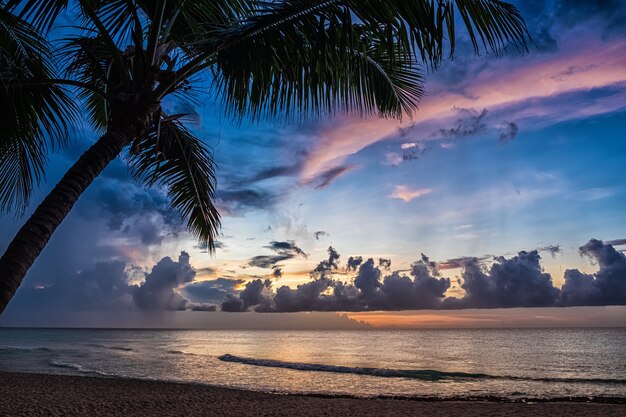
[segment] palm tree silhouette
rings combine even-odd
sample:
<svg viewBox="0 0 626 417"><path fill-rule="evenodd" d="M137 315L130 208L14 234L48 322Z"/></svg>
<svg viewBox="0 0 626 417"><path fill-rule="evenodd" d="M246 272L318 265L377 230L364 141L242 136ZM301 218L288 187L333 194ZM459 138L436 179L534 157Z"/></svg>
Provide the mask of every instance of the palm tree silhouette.
<svg viewBox="0 0 626 417"><path fill-rule="evenodd" d="M413 112L423 94L423 67L436 68L455 48L455 15L460 16L476 53L483 49L498 54L511 45L525 50L530 39L520 12L511 4L495 0L71 0L0 0L0 95L2 128L0 132L0 208L6 211L24 211L34 186L43 178L48 153L66 145L69 130L86 118L100 138L79 158L21 228L0 259L0 313L4 310L26 273L82 193L113 159L123 154L135 178L147 186L157 185L167 190L172 208L178 211L192 234L212 251L221 220L214 204L215 180L212 153L186 126L183 114L167 114L162 105L166 97L189 101L197 87L209 84L230 115L236 118L321 116L345 112L400 118ZM75 20L73 27L61 29L67 34L52 47L48 39L51 28L59 26L60 15L69 8Z"/></svg>

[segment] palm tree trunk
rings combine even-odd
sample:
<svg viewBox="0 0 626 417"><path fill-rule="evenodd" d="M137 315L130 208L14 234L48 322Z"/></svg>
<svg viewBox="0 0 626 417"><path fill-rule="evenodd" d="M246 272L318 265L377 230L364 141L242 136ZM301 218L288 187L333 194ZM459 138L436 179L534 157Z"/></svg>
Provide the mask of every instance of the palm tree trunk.
<svg viewBox="0 0 626 417"><path fill-rule="evenodd" d="M39 206L19 231L0 260L0 315L2 313L20 285L27 272L43 249L56 229L67 215L80 196L101 172L121 151L133 139L134 135L132 129L112 129L104 135L81 156Z"/></svg>

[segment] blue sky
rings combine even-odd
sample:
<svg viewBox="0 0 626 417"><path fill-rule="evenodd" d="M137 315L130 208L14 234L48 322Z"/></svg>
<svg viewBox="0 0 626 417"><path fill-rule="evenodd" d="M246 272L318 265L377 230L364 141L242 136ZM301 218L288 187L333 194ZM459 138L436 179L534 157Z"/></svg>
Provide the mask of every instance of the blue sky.
<svg viewBox="0 0 626 417"><path fill-rule="evenodd" d="M169 256L173 269L182 268L181 250L187 252L195 274L166 289L182 297L184 307L219 305L227 292L239 302L247 281L271 279L271 284L260 285L259 294L271 298L283 284L292 288L321 278L311 272L326 258L329 245L340 254L338 268L328 268L328 277L351 283L361 272L346 269L348 257L373 258L382 276L407 273L423 253L438 264L428 277L434 280L450 279L444 296L462 298L463 263L446 261L476 257L488 271L492 264L514 259L519 251L539 251L541 267L559 289L569 268L593 275L604 263L589 251L582 257L580 248L593 238L609 244L624 258L626 187L623 173L626 160L626 49L623 2L615 1L592 2L558 0L518 2L537 44L524 54L511 50L505 57L473 56L463 42L455 60L445 61L439 71L427 74L427 94L415 116L400 121L346 116L293 123L267 121L234 123L222 113L218 102L209 97L199 109L193 128L213 149L218 166L218 202L223 218L222 236L215 256L208 255L182 227L179 220L167 210L162 190L145 190L132 183L121 159L114 162L89 189L33 267L3 322L9 324L41 299L50 311L108 310L132 304L130 293L120 294L114 303L65 303L62 309L51 297L69 279L71 288L83 272L119 261L124 284L141 286L156 265ZM40 187L29 212L95 137L87 128L77 134L73 147L51 158L47 183ZM24 218L0 217L0 250L6 246ZM378 258L391 260L391 268L379 265ZM274 263L268 257L283 256Z"/></svg>

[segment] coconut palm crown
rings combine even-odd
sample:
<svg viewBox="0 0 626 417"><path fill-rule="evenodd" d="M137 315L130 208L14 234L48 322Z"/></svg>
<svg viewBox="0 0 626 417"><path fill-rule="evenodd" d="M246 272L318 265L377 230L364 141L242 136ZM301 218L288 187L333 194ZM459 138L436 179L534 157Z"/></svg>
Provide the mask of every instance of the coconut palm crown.
<svg viewBox="0 0 626 417"><path fill-rule="evenodd" d="M147 186L158 186L167 191L172 208L178 211L192 234L212 251L221 221L213 201L216 187L212 151L185 125L185 115L168 113L162 105L164 99L201 101L208 84L212 94L233 118L287 118L351 113L397 118L414 113L423 94L424 69L434 69L455 50L456 22L460 19L475 50L499 54L511 46L524 50L531 40L519 11L511 3L495 0L35 0L0 0L0 210L23 212L34 188L44 177L48 153L67 145L70 131L86 121L99 139L82 155L28 219L0 259L0 313L4 310L30 267L81 194L112 160L123 155L136 179ZM74 25L56 30L66 34L51 42L50 29L61 27L61 15L70 13Z"/></svg>

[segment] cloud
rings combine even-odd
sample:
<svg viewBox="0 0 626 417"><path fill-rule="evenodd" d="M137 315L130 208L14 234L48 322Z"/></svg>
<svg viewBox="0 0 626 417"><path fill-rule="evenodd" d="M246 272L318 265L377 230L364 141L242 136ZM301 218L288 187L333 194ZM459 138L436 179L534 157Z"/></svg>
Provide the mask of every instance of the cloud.
<svg viewBox="0 0 626 417"><path fill-rule="evenodd" d="M577 270L566 270L563 288L555 287L551 276L541 268L539 250L522 251L510 258L486 256L482 258L462 257L436 262L423 255L408 270L387 272L392 264L385 258L363 260L360 256L349 256L344 269L340 268L340 254L332 247L328 247L328 258L322 260L311 272L311 280L294 288L284 285L274 290L270 279L254 279L250 280L221 278L198 282L188 254L182 251L177 262L165 256L147 273L122 261L97 262L94 266L71 275L54 276L44 281L22 285L7 311L9 315L27 311L38 311L49 316L59 312L82 311L158 311L171 310L216 311L218 307L225 312L243 312L252 310L260 312L333 311L395 311L399 310L587 306L626 305L626 255L616 250L611 243L593 239L580 248L580 254L599 266L595 274L587 274ZM465 293L460 297L445 296L451 288L451 280L441 277L439 270L462 268L458 283ZM302 257L304 253L293 241L272 241L266 246L277 253L283 252ZM336 278L348 276L342 271L357 271L355 278L346 282ZM558 245L547 245L540 250L557 253ZM132 284L136 277L143 274L144 281L138 285ZM277 279L277 271L283 274L279 267L274 267L272 275ZM621 238L612 242L625 243Z"/></svg>
<svg viewBox="0 0 626 417"><path fill-rule="evenodd" d="M356 271L358 267L362 264L363 260L364 259L360 256L354 256L356 257L350 256L352 257L349 257L347 262L346 265L346 269L349 271Z"/></svg>
<svg viewBox="0 0 626 417"><path fill-rule="evenodd" d="M381 258L379 258L378 262L378 266L383 269L388 270L391 268L391 259Z"/></svg>
<svg viewBox="0 0 626 417"><path fill-rule="evenodd" d="M259 172L252 177L248 182L256 182L279 177L294 176L298 174L301 168L299 165L288 165L284 166L278 166L267 168Z"/></svg>
<svg viewBox="0 0 626 417"><path fill-rule="evenodd" d="M529 252L522 251L512 258L497 257L489 270L485 270L477 258L465 260L462 265L463 269L461 287L465 292L465 296L459 300L453 299L447 300L449 307L470 308L501 308L524 307L541 307L554 306L558 300L560 290L554 286L550 275L544 272L540 265L540 256L537 250Z"/></svg>
<svg viewBox="0 0 626 417"><path fill-rule="evenodd" d="M221 310L225 312L243 312L248 311L249 307L256 306L260 309L264 309L265 306L271 303L270 294L271 281L257 279L247 283L244 289L238 295L228 294L221 305Z"/></svg>
<svg viewBox="0 0 626 417"><path fill-rule="evenodd" d="M270 191L265 189L242 188L216 190L216 204L220 210L226 214L236 215L245 213L251 210L264 210L273 207L276 203L278 199L277 195Z"/></svg>
<svg viewBox="0 0 626 417"><path fill-rule="evenodd" d="M418 198L428 194L434 190L428 188L414 189L404 185L396 185L393 190L389 197L389 198L400 199L405 202L409 202L416 198Z"/></svg>
<svg viewBox="0 0 626 417"><path fill-rule="evenodd" d="M291 259L296 255L284 253L286 254L270 255L259 255L252 258L248 261L248 265L264 269L270 269L280 262Z"/></svg>
<svg viewBox="0 0 626 417"><path fill-rule="evenodd" d="M294 241L272 241L265 247L270 249L279 253L291 253L302 256L306 258L307 256L305 252L296 245Z"/></svg>
<svg viewBox="0 0 626 417"><path fill-rule="evenodd" d="M27 311L31 314L35 311L50 317L63 313L82 311L101 311L120 312L138 310L154 311L159 310L178 310L198 308L210 309L207 303L221 297L215 292L212 297L207 293L209 284L193 283L196 273L189 263L189 255L182 251L177 262L168 257L163 258L153 266L149 273L145 273L142 268L128 264L124 261L116 260L97 262L91 267L71 274L63 272L59 274L53 272L46 280L40 282L29 280L23 284L9 306L10 314ZM214 287L225 287L228 280L213 280ZM137 278L144 279L139 285L132 284ZM193 304L197 301L203 304Z"/></svg>
<svg viewBox="0 0 626 417"><path fill-rule="evenodd" d="M454 122L454 126L450 128L440 128L434 135L445 140L455 140L464 138L475 135L485 130L487 126L484 120L488 112L486 108L481 111L480 112L472 108L455 108L461 117L460 117ZM405 137L408 133L408 131L400 130L400 136Z"/></svg>
<svg viewBox="0 0 626 417"><path fill-rule="evenodd" d="M626 40L620 38L604 39L595 32L582 37L570 30L559 34L560 47L548 53L501 59L461 60L442 66L444 72L435 73L429 85L430 94L423 102L410 131L425 140L443 141L448 146L451 139L475 134L490 126L482 113L470 110L469 119L457 118L458 109L472 109L478 104L500 120L516 121L503 132L507 140L514 138L515 128L522 120L533 119L533 124L551 125L563 121L603 114L624 108L626 74L623 69L626 65ZM343 117L334 120L321 128L317 134L320 138L306 156L301 174L304 179L314 177L320 173L344 164L347 158L380 141L388 139L400 139L404 128L402 123L395 120L380 120L375 118ZM451 89L448 67L461 68L463 84ZM613 89L613 97L591 97L588 92ZM433 126L452 123L453 127L434 129L440 134L432 136ZM581 94L585 95L586 106L579 106ZM588 67L589 62L597 63L597 67Z"/></svg>
<svg viewBox="0 0 626 417"><path fill-rule="evenodd" d="M454 258L443 261L437 263L437 270L447 270L451 269L464 268L466 264L471 263L475 261L482 262L492 257L475 258L473 257L460 257L458 258Z"/></svg>
<svg viewBox="0 0 626 417"><path fill-rule="evenodd" d="M519 131L519 127L517 123L513 122L504 122L499 131L499 143L504 144L515 139Z"/></svg>
<svg viewBox="0 0 626 417"><path fill-rule="evenodd" d="M126 264L122 261L113 260L104 262L98 262L92 267L71 275L54 275L49 278L45 284L30 281L21 286L6 311L37 311L49 315L59 311L112 310L123 310L132 308L132 300L131 293L137 288L129 283L129 277L126 271Z"/></svg>
<svg viewBox="0 0 626 417"><path fill-rule="evenodd" d="M341 166L333 167L309 179L304 182L305 184L314 186L315 189L321 189L325 188L331 184L335 180L356 168L356 165L343 165Z"/></svg>
<svg viewBox="0 0 626 417"><path fill-rule="evenodd" d="M326 232L324 231L318 231L314 233L314 236L316 240L320 240L321 237L327 237L330 235Z"/></svg>
<svg viewBox="0 0 626 417"><path fill-rule="evenodd" d="M248 265L265 269L275 268L279 262L295 258L295 257L299 256L307 258L307 254L296 245L294 241L272 241L265 247L277 253L274 255L259 255L252 258L248 261Z"/></svg>
<svg viewBox="0 0 626 417"><path fill-rule="evenodd" d="M193 302L206 303L220 303L228 293L235 292L236 288L245 282L243 279L216 278L218 279L204 281L194 282L187 284L179 291L184 297Z"/></svg>
<svg viewBox="0 0 626 417"><path fill-rule="evenodd" d="M321 261L311 274L311 281L292 288L285 285L273 291L270 280L253 280L246 287L246 294L228 295L222 307L226 311L287 312L306 311L386 311L432 309L470 309L577 306L586 305L626 305L626 256L609 245L593 239L580 248L581 255L589 257L599 265L599 270L595 275L584 274L577 270L567 270L566 281L562 289L555 287L551 276L541 268L539 250L520 252L511 258L486 256L481 258L465 257L436 262L424 255L412 264L409 271L394 271L384 277L383 270L388 264L384 258L380 258L378 264L371 257L364 262L362 257L350 257L346 264L346 271L359 270L351 283L332 278L331 273L339 268L340 256L334 248L329 248L329 258ZM465 294L460 298L445 295L451 287L451 279L440 277L439 269L462 268L459 284ZM546 246L546 251L557 251L558 245Z"/></svg>
<svg viewBox="0 0 626 417"><path fill-rule="evenodd" d="M560 245L556 244L550 244L541 247L537 249L540 252L546 252L550 254L553 258L557 255L562 253L563 251Z"/></svg>
<svg viewBox="0 0 626 417"><path fill-rule="evenodd" d="M384 164L392 167L396 167L405 162L413 161L418 159L426 153L428 149L425 144L416 142L414 143L404 143L400 145L401 153L395 152L385 152L385 160Z"/></svg>
<svg viewBox="0 0 626 417"><path fill-rule="evenodd" d="M189 255L185 252L181 252L177 262L168 257L163 258L152 268L151 272L146 275L145 280L133 293L133 298L136 305L143 310L186 310L189 301L176 291L180 287L194 280L196 273L189 262Z"/></svg>
<svg viewBox="0 0 626 417"><path fill-rule="evenodd" d="M272 293L270 281L253 280L246 286L247 294L229 295L222 305L222 311L247 311L252 308L259 312L335 311L401 310L406 309L435 308L441 305L445 291L450 287L450 281L446 278L436 277L435 264L424 256L412 265L410 277L395 272L383 279L381 271L372 258L362 263L360 257L351 257L348 262L348 270L359 264L358 273L352 284L329 278L329 272L338 269L340 255L330 246L328 259L321 262L311 275L313 279L293 289L287 286L282 286Z"/></svg>
<svg viewBox="0 0 626 417"><path fill-rule="evenodd" d="M594 274L586 274L576 270L567 270L564 275L565 281L561 291L561 304L568 306L626 305L626 255L614 249L612 245L592 238L588 243L579 248L581 255L588 257L599 265L599 270Z"/></svg>
<svg viewBox="0 0 626 417"><path fill-rule="evenodd" d="M216 312L218 306L216 305L207 304L204 304L200 305L196 305L192 306L191 310L193 311L206 312Z"/></svg>
<svg viewBox="0 0 626 417"><path fill-rule="evenodd" d="M324 274L338 268L338 263L340 256L338 252L331 246L327 249L328 255L328 260L322 260L314 270L313 273L319 273Z"/></svg>

